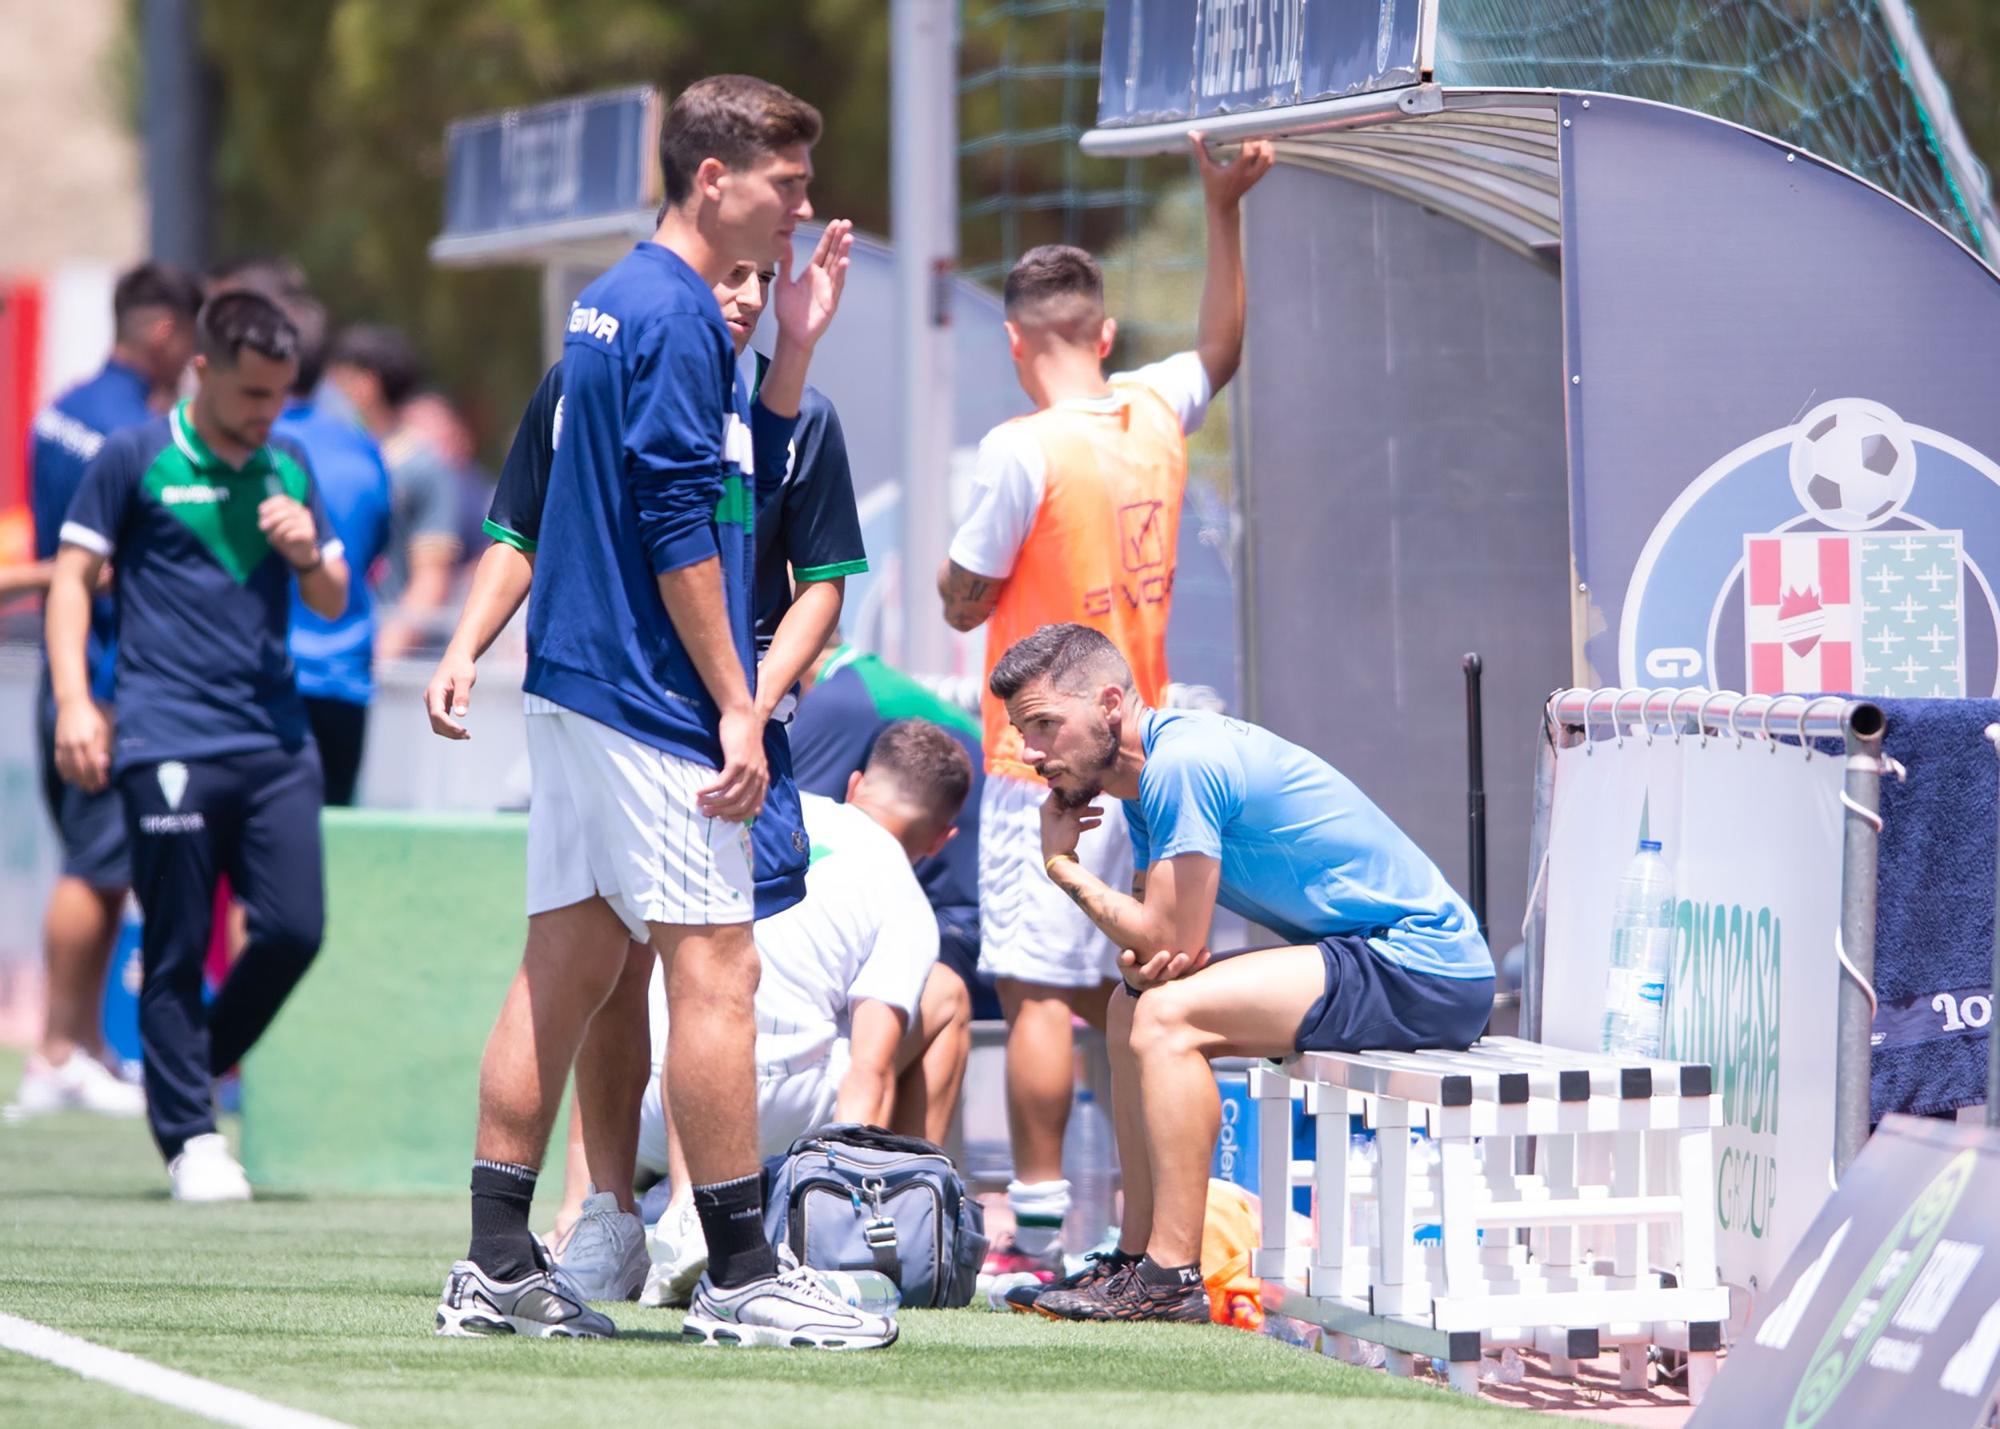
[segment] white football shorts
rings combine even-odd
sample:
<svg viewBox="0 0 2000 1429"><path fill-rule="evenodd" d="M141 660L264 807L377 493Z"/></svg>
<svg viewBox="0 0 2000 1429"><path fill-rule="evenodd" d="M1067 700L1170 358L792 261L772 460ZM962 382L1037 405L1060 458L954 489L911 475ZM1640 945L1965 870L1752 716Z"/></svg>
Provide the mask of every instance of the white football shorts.
<svg viewBox="0 0 2000 1429"><path fill-rule="evenodd" d="M637 942L650 942L648 923L688 926L750 923L754 889L749 825L704 816L697 811L697 794L717 778L714 769L655 747L538 696L527 695L525 708L531 784L527 854L527 914L566 907L596 895L604 897Z"/></svg>

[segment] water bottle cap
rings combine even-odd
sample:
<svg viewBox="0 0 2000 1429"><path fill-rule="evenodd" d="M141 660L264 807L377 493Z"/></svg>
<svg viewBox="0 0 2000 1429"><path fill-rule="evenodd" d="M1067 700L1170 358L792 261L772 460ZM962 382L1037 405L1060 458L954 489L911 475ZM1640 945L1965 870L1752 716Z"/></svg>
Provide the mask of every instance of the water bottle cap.
<svg viewBox="0 0 2000 1429"><path fill-rule="evenodd" d="M1662 848L1661 840L1645 839L1640 842L1640 851L1651 852L1660 852Z"/></svg>

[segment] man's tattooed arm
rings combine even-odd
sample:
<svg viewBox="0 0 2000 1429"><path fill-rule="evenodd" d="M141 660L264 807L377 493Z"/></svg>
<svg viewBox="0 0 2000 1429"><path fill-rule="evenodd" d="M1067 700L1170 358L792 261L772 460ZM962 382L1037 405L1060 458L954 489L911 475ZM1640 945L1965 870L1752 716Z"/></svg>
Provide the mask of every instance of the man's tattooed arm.
<svg viewBox="0 0 2000 1429"><path fill-rule="evenodd" d="M937 586L943 602L945 621L955 630L965 632L975 629L990 616L1006 582L968 571L947 558L938 571Z"/></svg>

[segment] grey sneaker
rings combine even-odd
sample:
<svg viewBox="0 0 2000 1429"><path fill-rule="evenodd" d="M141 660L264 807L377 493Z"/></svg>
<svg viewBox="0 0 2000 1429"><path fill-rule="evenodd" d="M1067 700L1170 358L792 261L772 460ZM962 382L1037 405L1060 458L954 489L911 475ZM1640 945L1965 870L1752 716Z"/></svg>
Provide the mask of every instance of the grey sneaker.
<svg viewBox="0 0 2000 1429"><path fill-rule="evenodd" d="M617 1333L612 1320L588 1307L574 1286L554 1268L537 1241L538 1267L526 1276L511 1282L496 1281L469 1259L456 1262L447 1279L435 1316L436 1335L449 1337L520 1335L532 1337L609 1338Z"/></svg>
<svg viewBox="0 0 2000 1429"><path fill-rule="evenodd" d="M645 1281L650 1263L644 1225L636 1215L623 1211L611 1193L593 1193L585 1198L579 1218L554 1250L555 1269L588 1301L624 1301L636 1299Z"/></svg>
<svg viewBox="0 0 2000 1429"><path fill-rule="evenodd" d="M898 1327L892 1316L863 1312L836 1298L814 1270L791 1265L775 1274L729 1290L718 1290L704 1274L683 1323L682 1339L713 1345L761 1346L834 1350L882 1349L897 1341Z"/></svg>

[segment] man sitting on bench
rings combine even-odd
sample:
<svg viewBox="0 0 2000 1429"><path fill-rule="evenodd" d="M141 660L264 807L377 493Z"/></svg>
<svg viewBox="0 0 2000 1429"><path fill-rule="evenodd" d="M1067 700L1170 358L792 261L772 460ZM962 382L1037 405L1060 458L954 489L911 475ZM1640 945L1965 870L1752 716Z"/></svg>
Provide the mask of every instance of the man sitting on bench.
<svg viewBox="0 0 2000 1429"><path fill-rule="evenodd" d="M1027 744L1024 758L1051 786L1041 817L1047 873L1120 948L1124 992L1113 996L1108 1032L1125 1203L1119 1249L1058 1284L1009 1297L1020 1307L1063 1319L1208 1321L1210 1309L1199 1266L1207 1177L1219 1126L1219 1098L1208 1060L1218 1057L1280 1058L1301 1050L1464 1048L1481 1033L1492 1006L1494 965L1471 912L1427 856L1352 783L1314 754L1247 722L1204 711L1147 709L1137 699L1128 662L1104 635L1082 624L1045 625L1007 650L989 680ZM1131 896L1106 886L1073 856L1079 834L1097 822L1103 795L1121 799L1138 871ZM1205 944L1216 903L1284 937L1290 945L1212 956Z"/></svg>

